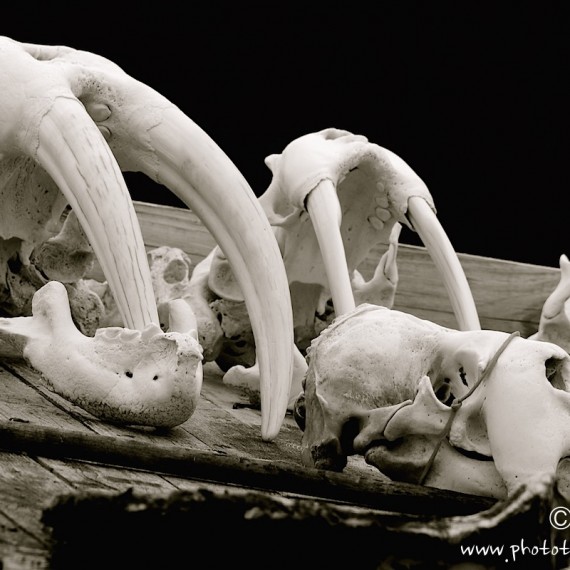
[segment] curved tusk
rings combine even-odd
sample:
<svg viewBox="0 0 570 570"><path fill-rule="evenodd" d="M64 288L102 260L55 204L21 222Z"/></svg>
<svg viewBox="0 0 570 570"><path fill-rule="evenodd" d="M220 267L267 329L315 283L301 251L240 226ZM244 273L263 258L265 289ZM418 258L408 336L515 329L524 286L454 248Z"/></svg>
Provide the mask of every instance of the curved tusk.
<svg viewBox="0 0 570 570"><path fill-rule="evenodd" d="M142 172L167 187L195 212L211 233L230 263L244 296L254 335L260 374L262 437L265 441L277 437L286 413L293 370L293 321L290 295L287 278L280 251L271 227L255 195L239 171L227 156L205 132L175 106L169 106L161 110L161 119L145 132L149 136L153 153L136 152L126 157Z"/></svg>
<svg viewBox="0 0 570 570"><path fill-rule="evenodd" d="M324 179L308 195L306 201L306 207L313 225L323 260L336 315L340 315L351 311L356 307L350 280L346 256L340 229L342 218L342 213L335 186L330 179Z"/></svg>
<svg viewBox="0 0 570 570"><path fill-rule="evenodd" d="M470 287L456 253L452 246L448 237L436 216L425 200L420 197L411 197L408 202L408 213L412 224L422 240L442 277L460 330L480 330L481 326L475 304Z"/></svg>
<svg viewBox="0 0 570 570"><path fill-rule="evenodd" d="M158 314L143 240L134 208L120 169L111 151L81 103L72 97L57 97L42 119L38 129L39 144L35 150L37 160L53 179L67 199L80 222L101 265L127 328L141 330L151 323L159 324Z"/></svg>

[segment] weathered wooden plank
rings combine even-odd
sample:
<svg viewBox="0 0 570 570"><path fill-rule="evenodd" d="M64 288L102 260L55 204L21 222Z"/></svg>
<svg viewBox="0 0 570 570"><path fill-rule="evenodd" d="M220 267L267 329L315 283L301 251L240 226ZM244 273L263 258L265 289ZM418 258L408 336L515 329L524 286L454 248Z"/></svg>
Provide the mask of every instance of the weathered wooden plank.
<svg viewBox="0 0 570 570"><path fill-rule="evenodd" d="M28 560L37 559L41 561L43 550L48 557L51 546L51 538L41 520L42 511L50 506L54 497L70 492L73 488L63 480L26 455L20 453L0 452L0 512L4 518L9 520L11 526L0 530L0 541L12 545L9 528L16 528L18 535L14 541L17 548L6 552L7 560L2 559L3 564L11 563L15 569L19 560L25 569L27 561L26 552L32 557ZM6 422L15 425L17 422Z"/></svg>
<svg viewBox="0 0 570 570"><path fill-rule="evenodd" d="M122 468L89 462L64 460L47 457L38 457L37 461L68 483L75 490L80 493L101 492L124 492L135 487L138 492L145 493L170 492L176 488L172 483L157 473L133 469Z"/></svg>
<svg viewBox="0 0 570 570"><path fill-rule="evenodd" d="M0 392L2 396L0 400L0 419L25 422L38 423L49 426L71 429L79 429L85 425L80 418L69 413L70 404L49 391L40 375L22 362L16 361L5 361L0 364Z"/></svg>
<svg viewBox="0 0 570 570"><path fill-rule="evenodd" d="M524 337L536 332L544 301L556 286L560 277L559 269L481 257L464 254L458 254L460 261L471 288L480 319L482 328L510 332L518 329ZM444 326L457 327L448 296L440 276L426 250L416 246L401 246L398 255L399 282L394 307L424 318L428 318Z"/></svg>
<svg viewBox="0 0 570 570"><path fill-rule="evenodd" d="M218 454L166 445L150 444L139 440L127 441L123 438L84 433L11 422L0 422L0 449L44 457L87 461L178 476L198 480L205 480L273 491L300 494L328 500L342 501L397 512L430 514L436 512L440 515L474 513L495 504L495 500L404 483L389 482L372 478L367 475L357 476L308 468L302 468L285 461L272 461Z"/></svg>
<svg viewBox="0 0 570 570"><path fill-rule="evenodd" d="M51 548L49 551L45 549L26 546L22 544L12 544L0 543L0 563L3 570L46 570L52 568L51 561Z"/></svg>
<svg viewBox="0 0 570 570"><path fill-rule="evenodd" d="M286 417L281 431L272 446L261 441L261 410L247 407L247 400L242 397L239 392L223 384L221 372L213 362L204 366L204 380L200 401L193 415L182 425L167 431L115 425L102 421L53 393L41 375L21 361L11 361L0 366L0 387L3 391L3 399L0 403L0 419L16 418L25 422L66 429L84 429L91 432L147 441L153 443L174 445L261 458L288 459L295 462L299 460L301 432L291 417ZM242 404L239 408L233 409L234 403Z"/></svg>
<svg viewBox="0 0 570 570"><path fill-rule="evenodd" d="M560 273L559 268L539 266L466 254L459 252L458 256L472 290L483 328L511 332L518 329L524 337L536 331L543 303L558 282ZM398 252L398 265L400 277L394 308L434 321L445 326L458 327L445 289L426 248L401 243ZM134 202L147 248L167 245L180 248L187 252L195 264L203 258L215 244L214 239L193 212L189 210L140 202ZM366 278L370 277L385 250L383 245L374 248L359 269Z"/></svg>
<svg viewBox="0 0 570 570"><path fill-rule="evenodd" d="M135 207L141 226L145 243L149 247L159 247L165 245L182 249L190 254L194 262L204 258L216 244L215 240L196 215L191 210L153 204L137 201ZM192 256L196 257L195 261Z"/></svg>
<svg viewBox="0 0 570 570"><path fill-rule="evenodd" d="M50 549L46 544L41 542L18 524L18 523L7 516L2 512L3 506L0 506L0 565L3 570L43 570L49 568L50 564L49 557ZM39 520L41 514L39 510L35 517Z"/></svg>
<svg viewBox="0 0 570 570"><path fill-rule="evenodd" d="M246 403L239 393L223 385L221 373L213 363L206 365L201 399L193 415L183 424L171 430L162 431L109 424L94 417L50 391L42 376L22 362L11 362L0 367L4 400L0 404L0 418L7 419L15 417L22 422L49 427L57 427L120 437L128 441L136 440L167 445L172 445L260 459L287 460L296 463L300 461L300 443L302 434L291 417L287 417L277 438L270 445L261 439L261 411L246 407L232 408L234 402ZM16 373L18 377L11 376L10 372Z"/></svg>
<svg viewBox="0 0 570 570"><path fill-rule="evenodd" d="M132 439L136 438L151 442L193 447L199 449L208 449L207 445L190 430L179 427L166 431L149 428L124 426L112 424L99 419L54 393L49 387L48 382L36 371L27 365L24 361L10 360L0 364L0 382L5 381L0 386L3 390L3 400L0 404L0 418L8 419L15 416L22 420L48 426L55 425L68 429L78 429L81 425L88 431L104 435L120 436ZM204 384L208 384L208 372L205 373ZM204 420L206 423L212 421L206 416Z"/></svg>

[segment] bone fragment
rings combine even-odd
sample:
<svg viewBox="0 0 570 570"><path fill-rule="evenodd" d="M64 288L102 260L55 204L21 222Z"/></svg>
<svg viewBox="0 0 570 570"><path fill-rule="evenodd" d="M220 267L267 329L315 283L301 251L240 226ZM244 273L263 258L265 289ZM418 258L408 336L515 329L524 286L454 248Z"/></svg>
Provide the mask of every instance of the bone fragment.
<svg viewBox="0 0 570 570"><path fill-rule="evenodd" d="M570 320L567 307L567 302L570 297L570 262L566 255L561 255L559 262L560 264L560 279L558 284L554 290L546 300L543 306L539 323L539 330L528 338L549 342L552 342L560 346L566 351L570 351Z"/></svg>

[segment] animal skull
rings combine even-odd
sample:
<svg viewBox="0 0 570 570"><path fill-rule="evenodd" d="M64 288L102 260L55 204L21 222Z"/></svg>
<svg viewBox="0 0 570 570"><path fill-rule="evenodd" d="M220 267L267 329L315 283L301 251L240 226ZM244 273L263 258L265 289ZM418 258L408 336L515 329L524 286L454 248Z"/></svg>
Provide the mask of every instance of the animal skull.
<svg viewBox="0 0 570 570"><path fill-rule="evenodd" d="M302 353L313 338L329 323L332 316L348 312L361 302L392 304L397 278L395 258L399 231L402 224L419 233L443 276L461 329L480 329L479 321L470 290L457 257L436 216L432 198L425 184L403 160L388 150L368 141L365 137L341 130L331 128L300 137L289 144L281 154L267 157L266 163L273 173L272 182L259 201L271 224L283 257L292 299L296 346ZM233 307L244 300L223 252L218 247L201 263L192 279L194 311L198 316L198 327L205 346L221 346L219 353L212 355L224 369L239 362L240 355L250 356L251 351L239 350L225 337L220 341L220 330L213 330L220 314L203 309L212 305L212 299L220 299ZM375 277L367 284L357 270L374 245L390 243L389 250L380 261ZM224 378L227 383L255 388L255 372L245 370L251 363L242 361L242 365L230 370ZM302 362L297 354L298 371L303 369ZM300 386L294 377L292 393ZM248 323L242 322L239 329L245 332ZM224 357L224 346L228 348L229 358ZM202 334L207 329L213 336Z"/></svg>
<svg viewBox="0 0 570 570"><path fill-rule="evenodd" d="M500 498L510 497L521 484L555 477L559 463L570 451L570 355L555 344L522 338L496 331L455 331L400 311L364 304L338 318L310 345L304 397L298 401L298 421L303 429L302 448L303 461L308 465L342 471L350 454L362 454L368 462L395 479L418 482L440 438L446 437L424 481L427 485ZM450 405L462 399L462 405Z"/></svg>
<svg viewBox="0 0 570 570"><path fill-rule="evenodd" d="M0 36L0 71L3 86L0 108L0 300L5 293L7 268L15 258L18 265L29 267L31 253L50 238L67 204L71 207L104 273L126 328L143 333L150 326L160 324L151 277L138 221L121 171L141 171L170 190L194 210L227 255L247 305L255 337L261 380L262 438L275 438L285 415L292 370L292 320L288 285L279 249L265 215L243 176L207 134L162 95L131 77L112 62L94 54L62 46L44 46L19 42ZM0 342L10 346L14 327L2 319ZM186 308L177 303L171 306L171 316L178 311L177 321L186 322ZM38 326L45 321L35 314L28 322ZM31 343L35 335L27 323L24 331ZM122 419L125 404L121 404L116 417ZM91 390L78 400L85 401L94 394ZM100 377L95 373L91 381L97 383ZM95 349L96 343L80 344ZM73 360L79 366L83 359Z"/></svg>

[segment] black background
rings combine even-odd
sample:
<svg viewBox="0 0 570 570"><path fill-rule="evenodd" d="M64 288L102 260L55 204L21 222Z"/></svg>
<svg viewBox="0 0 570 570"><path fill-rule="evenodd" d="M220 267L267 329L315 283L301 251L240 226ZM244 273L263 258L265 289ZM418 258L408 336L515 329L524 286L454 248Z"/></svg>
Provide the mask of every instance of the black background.
<svg viewBox="0 0 570 570"><path fill-rule="evenodd" d="M263 160L268 154L277 153L296 137L331 126L349 130L399 154L426 182L434 198L439 217L457 251L557 267L560 254L570 254L570 188L568 171L570 82L570 2L349 2L285 7L285 3L177 3L157 3L151 11L106 4L37 5L22 4L21 12L4 18L0 33L20 41L66 45L95 52L112 60L133 76L161 92L201 126L233 160L258 195L266 189L272 177ZM138 175L126 174L133 198L166 204L180 205L167 190ZM401 241L416 244L416 236L403 232Z"/></svg>

